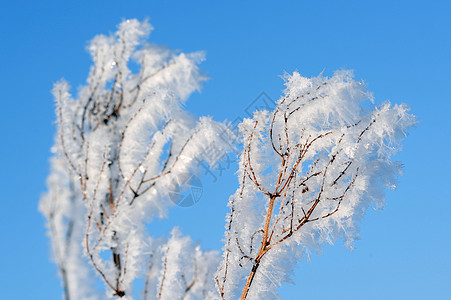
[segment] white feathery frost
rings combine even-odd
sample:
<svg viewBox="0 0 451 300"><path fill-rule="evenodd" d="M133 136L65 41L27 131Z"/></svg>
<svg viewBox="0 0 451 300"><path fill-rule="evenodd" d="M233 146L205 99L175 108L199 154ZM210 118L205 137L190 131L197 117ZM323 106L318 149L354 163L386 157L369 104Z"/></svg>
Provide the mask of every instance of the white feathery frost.
<svg viewBox="0 0 451 300"><path fill-rule="evenodd" d="M351 71L339 71L330 78L322 76L307 79L296 72L285 76L286 88L274 111L256 111L253 118L245 119L240 127L243 147L238 175L240 186L229 202L230 212L227 219L223 260L216 274L218 289L224 299L278 299L276 290L283 282L287 282L295 264L308 249L316 250L326 243L332 243L338 238L343 238L349 247L358 236L358 223L369 206L381 207L384 202L384 188L393 186L395 177L400 172L400 164L391 160L408 128L415 124L415 117L409 114L406 105L392 105L388 102L374 107L372 96L362 83L354 80Z"/></svg>
<svg viewBox="0 0 451 300"><path fill-rule="evenodd" d="M157 280L161 281L164 272L178 274L176 278L166 279L167 288L158 290L166 298L175 292L172 287L179 286L179 292L187 299L196 299L215 290L213 278L208 281L196 272L216 269L214 254L203 252L186 237L174 232L170 241L156 240L148 235L145 224L155 217L165 217L170 206L174 205L174 199L169 197L168 192L179 175L200 173L202 160L214 166L217 162L206 154L207 145L214 143L217 151L224 152L228 150L227 138L229 131L226 125L205 117L197 118L184 111L182 106L191 93L200 89L205 78L197 65L205 58L202 52L187 54L144 43L152 28L148 23L135 20L126 20L120 24L116 33L110 36L99 35L92 40L88 49L94 61L87 82L76 97L71 96L69 84L62 79L54 85L53 94L56 100L57 130L52 168L47 182L48 192L42 199L40 207L47 219L55 256L61 274L66 299L99 299L107 297L124 297L131 300L134 279L145 277L149 265L159 255L168 260L167 269L161 264L152 265L152 274L161 274ZM95 273L105 282L106 294L96 293L91 274ZM193 262L182 264L187 275L180 274L181 261L185 256ZM132 60L140 67L135 74L129 67ZM166 254L157 254L169 246L171 258ZM148 286L148 299L156 297ZM195 280L189 289L183 284Z"/></svg>

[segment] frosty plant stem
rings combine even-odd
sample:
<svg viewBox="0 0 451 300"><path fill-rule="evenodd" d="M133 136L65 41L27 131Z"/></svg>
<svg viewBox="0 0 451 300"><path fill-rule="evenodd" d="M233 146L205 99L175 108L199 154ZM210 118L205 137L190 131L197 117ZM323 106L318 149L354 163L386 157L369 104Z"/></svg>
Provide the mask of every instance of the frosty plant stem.
<svg viewBox="0 0 451 300"><path fill-rule="evenodd" d="M298 228L293 229L293 219L289 220L291 225L289 230L282 233L287 233L277 242L271 245L271 240L274 230L269 234L271 221L273 216L273 212L276 199L284 195L280 208L282 211L288 190L289 185L297 171L297 168L310 147L315 141L332 133L333 132L329 131L316 137L311 142L307 139L304 145L297 144L293 149L286 149L284 153L275 150L282 160L275 190L273 193L265 193L269 198L269 203L265 219L261 245L253 264L252 269L248 277L240 299L245 299L247 295L261 260L267 251L268 251L275 245L290 237L294 231L298 230L305 224L310 221L315 221L309 219L318 203L321 195L319 194L317 198L303 218L299 222ZM247 156L247 164L251 174L247 174L251 181L260 189L260 185L254 172L251 163L251 145L254 131L250 135L248 147L245 151L245 158ZM296 153L296 149L300 149L293 168L287 173L287 162L290 161L290 156L291 150ZM280 108L286 99L284 99L274 113L271 124L271 129L273 128L275 117ZM340 201L338 203L336 209L332 212L322 218L328 217L338 211ZM288 135L286 134L287 145L291 144L290 143ZM288 117L283 117L286 125L288 122ZM258 122L256 120L254 130ZM322 172L326 172L327 168ZM284 178L287 174L288 178ZM277 225L278 220L275 221ZM322 184L321 193L323 188Z"/></svg>
<svg viewBox="0 0 451 300"><path fill-rule="evenodd" d="M52 172L48 182L49 191L41 203L41 209L48 219L55 252L63 281L66 299L102 299L93 290L90 272L80 270L84 252L94 270L104 282L110 297L130 297L133 283L143 267L152 266L154 275L147 278L145 287L146 295L154 292L160 279L160 270L168 266L187 282L192 283L183 293L188 297L198 297L199 292L210 293L214 292L214 283L196 280L198 268L209 274L217 259L215 254L195 248L189 239L183 238L177 230L173 231L171 239L154 239L147 234L145 224L154 217L164 217L172 202L167 193L175 179L181 174L201 172L199 161L214 165L217 161L205 155L207 146L213 142L218 150L225 153L228 148L228 130L225 125L204 117L197 119L182 109L183 103L192 92L200 89L201 82L205 80L198 67L203 57L202 53L185 54L142 42L152 29L149 23L127 20L120 24L116 33L111 36L98 35L91 42L89 48L94 63L89 74L87 85L81 88L77 98L73 99L69 92L69 86L63 79L54 85L58 130L54 149L55 157L52 161ZM171 293L177 293L178 280L169 277L159 291L160 297L171 297ZM132 59L140 66L139 73L133 73L128 67ZM185 257L187 261L202 261L201 265L185 263L182 270L182 260L176 261L180 257ZM64 237L73 229L74 235L70 238ZM169 255L163 251L167 248L172 250ZM66 249L64 256L59 249ZM86 249L79 249L82 243ZM72 181L77 184L69 186Z"/></svg>
<svg viewBox="0 0 451 300"><path fill-rule="evenodd" d="M394 176L399 169L399 165L389 160L398 139L405 135L405 129L415 123L414 117L408 114L405 105L391 107L389 103L369 109L360 104L366 101L371 102L371 95L365 91L362 84L353 80L350 72L338 72L332 77L303 78L297 72L287 77L287 90L272 113L265 111L255 112L253 119L245 119L240 127L244 148L241 154L240 171L240 187L230 199L229 204L231 211L228 218L224 259L217 273L216 283L222 299L232 299L241 294L240 299L263 299L275 297L275 288L282 283L299 255L295 250L298 245L315 249L325 242L333 242L334 237L342 236L350 243L357 233L354 223L359 219L370 202L383 202L378 196L385 186L390 186Z"/></svg>

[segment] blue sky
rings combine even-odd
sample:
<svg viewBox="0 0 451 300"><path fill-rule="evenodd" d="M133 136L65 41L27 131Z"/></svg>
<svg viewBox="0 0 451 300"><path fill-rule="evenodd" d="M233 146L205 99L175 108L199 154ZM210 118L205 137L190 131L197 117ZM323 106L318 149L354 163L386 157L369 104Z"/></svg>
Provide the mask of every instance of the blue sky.
<svg viewBox="0 0 451 300"><path fill-rule="evenodd" d="M387 192L387 204L383 211L369 211L361 226L361 239L355 243L356 249L350 252L339 243L324 248L321 255L312 255L310 263L300 262L293 277L293 285L285 285L279 290L284 299L368 299L444 299L450 297L451 269L451 193L449 187L451 163L449 152L451 141L450 111L451 63L451 3L447 1L216 1L17 1L3 1L0 16L0 40L1 136L0 158L1 210L0 286L2 299L61 299L61 290L56 268L50 261L49 242L45 235L44 219L37 210L39 197L44 191L54 130L53 101L49 91L59 78L64 77L75 87L83 84L91 63L85 48L88 41L96 34L114 32L116 25L124 18L149 19L154 28L149 41L187 52L205 49L208 59L200 66L210 77L202 92L188 99L187 108L196 115L211 115L216 120L232 120L245 116L245 109L262 91L275 100L282 94L283 82L279 75L296 70L306 76L316 76L322 71L328 76L338 69L354 69L356 78L365 81L379 103L388 99L395 103L407 102L420 121L405 141L403 151L394 158L404 163L404 175L399 178L398 190ZM215 182L212 176L201 177L205 192L198 204L188 208L174 208L170 213L171 219L152 223L156 234L164 234L175 224L208 249L220 249L227 201L238 185L234 175L236 165L231 165Z"/></svg>

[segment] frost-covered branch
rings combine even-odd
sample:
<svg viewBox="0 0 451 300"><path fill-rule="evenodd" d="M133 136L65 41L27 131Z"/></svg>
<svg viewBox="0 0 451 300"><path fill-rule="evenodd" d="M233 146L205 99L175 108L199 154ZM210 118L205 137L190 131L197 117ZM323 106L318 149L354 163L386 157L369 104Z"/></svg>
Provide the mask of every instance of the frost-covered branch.
<svg viewBox="0 0 451 300"><path fill-rule="evenodd" d="M86 212L86 208L79 199L82 197L77 186L78 183L72 175L72 171L68 171L68 166L61 152L61 149L56 146L52 149L55 154L51 161L51 174L47 180L49 191L43 196L39 207L41 211L48 219L49 235L52 240L53 250L55 262L58 266L64 293L64 299L68 300L79 299L99 299L99 298L92 286L86 283L91 281L94 277L87 263L82 256L83 251L81 241L83 237L83 232L79 229L84 226L84 220L76 217L82 215Z"/></svg>
<svg viewBox="0 0 451 300"><path fill-rule="evenodd" d="M208 146L214 143L217 150L225 153L229 146L224 138L229 131L225 124L216 122L204 117L197 119L182 109L183 103L191 93L199 89L204 78L197 65L203 60L203 53L186 54L143 43L152 28L148 23L129 19L120 24L116 33L110 36L99 35L91 41L89 48L94 64L87 80L87 85L81 88L77 98L73 99L69 92L69 85L63 80L56 83L53 91L56 101L57 125L56 158L60 163L60 177L52 174L53 181L49 185L49 195L42 200L42 206L48 220L56 258L67 294L65 298L82 299L71 292L78 289L81 284L89 286L92 282L78 283L68 279L66 265L76 259L83 260L83 251L93 268L110 290L109 296L130 297L133 281L145 272L141 267L147 265L148 253L158 252L162 242L147 236L145 224L154 218L166 216L168 207L173 205L167 193L177 178L187 173L197 173L201 171L199 161L206 161L213 166L217 163L206 156ZM178 283L186 284L182 297L193 294L201 275L196 273L191 282L187 276L178 278ZM72 201L78 209L70 209L68 201L60 197L69 191L73 193ZM66 256L60 248L68 246L77 243L77 250ZM140 66L138 73L133 73L129 67L132 61ZM70 243L61 241L60 236L70 231ZM196 250L192 247L182 250L211 255ZM55 224L60 218L67 219L67 224ZM153 262L153 274L160 274L155 269L159 264ZM199 271L202 267L194 264L192 268ZM195 261L213 261L198 257ZM61 214L55 207L61 207L65 214ZM62 180L72 183L71 187Z"/></svg>
<svg viewBox="0 0 451 300"><path fill-rule="evenodd" d="M287 77L287 89L273 112L261 111L255 113L253 119L245 119L241 126L244 148L242 152L239 172L241 186L228 202L231 210L228 220L224 258L216 277L217 287L222 299L264 299L277 297L275 290L288 277L293 265L299 258L299 247L316 249L326 242L331 242L338 237L344 237L349 245L358 234L356 223L370 203L383 204L383 188L391 185L395 175L399 172L399 165L390 160L391 155L409 127L415 123L414 117L408 114L405 104L392 106L388 103L368 109L368 104L372 105L372 99L361 83L354 80L350 72L342 71L329 78L324 77L306 78L296 73Z"/></svg>

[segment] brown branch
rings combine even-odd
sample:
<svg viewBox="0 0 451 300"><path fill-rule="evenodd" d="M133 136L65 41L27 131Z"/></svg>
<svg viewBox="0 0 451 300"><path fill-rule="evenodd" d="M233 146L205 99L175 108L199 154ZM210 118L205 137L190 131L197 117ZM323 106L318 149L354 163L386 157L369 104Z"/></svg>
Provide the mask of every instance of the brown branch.
<svg viewBox="0 0 451 300"><path fill-rule="evenodd" d="M197 280L198 275L197 272L198 272L197 267L197 263L195 257L194 259L194 271L193 278L190 284L188 285L186 284L186 280L184 276L182 277L185 283L186 287L184 292L184 296L182 298L183 300L187 296L189 292L193 287L195 284Z"/></svg>
<svg viewBox="0 0 451 300"><path fill-rule="evenodd" d="M354 184L357 177L357 174L356 174L353 179L344 191L343 194L337 199L339 200L335 209L327 214L323 216L312 219L309 221L315 221L320 219L324 219L331 216L337 212L338 211L342 201L344 197L353 184ZM357 171L358 173L358 170Z"/></svg>
<svg viewBox="0 0 451 300"><path fill-rule="evenodd" d="M246 172L249 176L249 178L258 188L263 194L270 195L270 193L264 189L260 183L259 183L251 163L251 159L250 155L251 149L251 145L256 127L257 127L258 121L255 121L254 127L250 135L248 143L248 148L249 149L245 150L245 155L247 152L247 166L249 166L250 174Z"/></svg>
<svg viewBox="0 0 451 300"><path fill-rule="evenodd" d="M264 225L262 243L259 251L256 257L250 274L249 275L240 299L243 300L246 298L250 287L251 286L259 265L261 259L266 252L266 249L268 245L268 232L273 211L275 199L278 196L273 194L270 198Z"/></svg>
<svg viewBox="0 0 451 300"><path fill-rule="evenodd" d="M100 275L104 281L117 295L121 297L125 295L125 293L114 287L108 279L104 273L99 267L95 261L94 257L91 251L89 244L89 234L93 212L94 207L93 207L99 185L106 161L104 158L99 174L93 194L93 198L92 198L88 216L88 220L87 225L85 237L85 244L86 250L92 264L95 269ZM102 235L102 230L99 234Z"/></svg>
<svg viewBox="0 0 451 300"><path fill-rule="evenodd" d="M300 151L299 157L298 158L288 177L284 182L283 186L278 188L279 192L285 189L286 187L292 179L297 168L300 163L307 153L309 149L313 144L315 142L319 139L324 137L333 133L332 131L328 131L327 133L321 134L308 143L308 138L306 141L303 147Z"/></svg>
<svg viewBox="0 0 451 300"><path fill-rule="evenodd" d="M243 251L239 242L238 236L235 237L235 238L237 246L242 256L240 259L245 258L252 262L255 261L253 260L255 259L250 256L244 253L244 251Z"/></svg>
<svg viewBox="0 0 451 300"><path fill-rule="evenodd" d="M121 278L117 286L117 289L119 289L120 285L124 282L127 271L128 252L129 248L129 244L127 242L127 244L124 255L125 255L124 261L124 265L123 270L121 274Z"/></svg>
<svg viewBox="0 0 451 300"><path fill-rule="evenodd" d="M150 281L151 271L153 266L152 265L152 255L150 255L149 266L146 274L146 278L144 291L143 296L143 300L147 300L148 290L149 283Z"/></svg>
<svg viewBox="0 0 451 300"><path fill-rule="evenodd" d="M50 232L52 237L53 243L53 250L56 260L56 262L62 278L63 284L64 300L70 300L69 284L68 280L68 276L66 268L66 264L62 261L62 253L60 246L58 242L58 236L55 223L55 214L56 198L54 195L52 198L50 210L48 217L49 221ZM67 239L67 233L66 235L66 249L68 249L70 240Z"/></svg>
<svg viewBox="0 0 451 300"><path fill-rule="evenodd" d="M159 289L158 295L158 299L160 300L162 296L163 289L165 278L166 280L167 264L168 259L169 245L167 248L165 257L163 265L163 273Z"/></svg>
<svg viewBox="0 0 451 300"><path fill-rule="evenodd" d="M227 230L228 235L226 249L225 266L224 275L222 279L222 287L220 284L217 275L215 278L221 298L224 299L224 289L227 278L228 271L229 257L230 252L228 249L230 248L231 240L231 236L232 232L231 232L233 220L233 218L235 211L234 205L234 201L232 198L232 201L230 205L231 207L231 213L230 215L229 222ZM245 172L243 172L243 176L242 177L240 195L239 193L240 198L242 198L244 190L245 182L247 177ZM242 159L243 159L242 163L244 164L246 157L244 153L243 152Z"/></svg>
<svg viewBox="0 0 451 300"><path fill-rule="evenodd" d="M216 275L215 280L216 284L218 288L221 298L222 299L224 300L225 299L224 296L223 286L222 288L219 282L218 278Z"/></svg>
<svg viewBox="0 0 451 300"><path fill-rule="evenodd" d="M276 108L273 114L273 117L270 126L270 132L269 134L271 142L273 149L278 155L282 157L282 153L277 150L274 143L273 136L273 129L275 121L276 116L280 109L280 108L289 96L289 93L288 96L287 94ZM278 146L281 146L281 143L279 142L280 145Z"/></svg>
<svg viewBox="0 0 451 300"><path fill-rule="evenodd" d="M62 111L62 107L61 98L62 98L61 91L59 91L59 99L57 109L59 117L59 134L62 151L65 157L67 162L72 170L77 174L78 174L80 179L81 179L81 174L76 168L66 149L64 135L64 131L63 126L64 128L64 123Z"/></svg>

